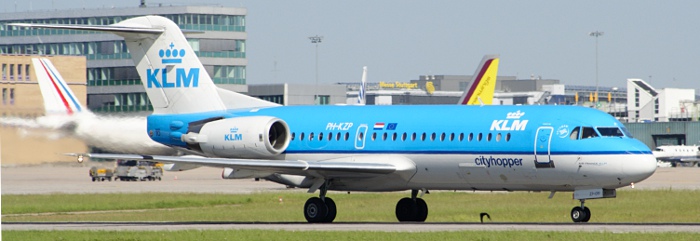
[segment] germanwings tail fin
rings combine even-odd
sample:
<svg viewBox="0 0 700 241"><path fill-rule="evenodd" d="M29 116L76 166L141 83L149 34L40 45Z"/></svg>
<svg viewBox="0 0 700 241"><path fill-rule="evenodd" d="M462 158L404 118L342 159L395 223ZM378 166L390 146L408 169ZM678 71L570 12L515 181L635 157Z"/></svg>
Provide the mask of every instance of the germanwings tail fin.
<svg viewBox="0 0 700 241"><path fill-rule="evenodd" d="M495 90L498 67L499 59L499 55L485 55L475 72L469 85L465 90L463 95L457 104L464 105L491 105L493 101L493 97Z"/></svg>
<svg viewBox="0 0 700 241"><path fill-rule="evenodd" d="M203 112L224 110L228 107L239 108L246 108L272 106L278 106L276 104L233 92L233 97L226 100L235 102L225 104L219 95L219 91L190 46L179 27L169 19L158 16L145 16L128 19L111 25L65 25L43 24L10 24L15 26L26 27L52 28L110 32L123 37L131 55L149 98L154 108L154 114L168 114Z"/></svg>
<svg viewBox="0 0 700 241"><path fill-rule="evenodd" d="M365 96L366 98L366 84L367 72L367 68L365 65L363 68L363 72L362 76L360 89L358 95L358 100L357 104L360 105L365 105L366 101Z"/></svg>
<svg viewBox="0 0 700 241"><path fill-rule="evenodd" d="M38 82L44 102L45 112L48 115L53 115L57 114L66 115L70 115L81 112L85 110L81 104L58 71L49 59L45 58L33 58L32 61Z"/></svg>

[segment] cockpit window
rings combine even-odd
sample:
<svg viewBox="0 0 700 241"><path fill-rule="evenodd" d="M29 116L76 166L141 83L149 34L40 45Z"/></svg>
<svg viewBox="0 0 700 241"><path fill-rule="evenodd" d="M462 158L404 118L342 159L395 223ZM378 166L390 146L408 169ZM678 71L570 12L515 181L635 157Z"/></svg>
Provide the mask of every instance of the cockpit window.
<svg viewBox="0 0 700 241"><path fill-rule="evenodd" d="M573 140L577 140L579 139L579 135L580 133L581 127L576 127L571 131L570 135L570 139Z"/></svg>
<svg viewBox="0 0 700 241"><path fill-rule="evenodd" d="M620 137L624 136L623 132L617 127L599 127L595 128L597 129L601 136L606 137Z"/></svg>
<svg viewBox="0 0 700 241"><path fill-rule="evenodd" d="M582 136L581 134L581 139L584 139L598 137L598 135L592 127L583 127Z"/></svg>

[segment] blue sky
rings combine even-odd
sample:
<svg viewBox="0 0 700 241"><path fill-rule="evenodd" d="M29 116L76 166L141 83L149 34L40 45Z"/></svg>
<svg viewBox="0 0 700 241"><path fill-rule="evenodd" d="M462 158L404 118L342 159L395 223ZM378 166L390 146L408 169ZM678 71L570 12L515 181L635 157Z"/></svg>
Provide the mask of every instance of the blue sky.
<svg viewBox="0 0 700 241"><path fill-rule="evenodd" d="M204 4L217 4L230 7L244 7L248 9L247 24L248 39L247 48L249 62L247 76L249 84L278 83L313 83L315 79L315 48L307 37L317 35L325 36L319 47L319 83L359 82L363 66L368 66L368 78L369 82L390 81L408 81L427 74L472 74L483 54L497 53L501 55L499 75L514 75L520 78L537 77L559 79L565 84L582 85L595 85L595 39L587 34L593 31L603 31L604 35L599 38L599 85L625 87L627 78L643 78L657 88L694 88L700 93L700 49L696 46L699 41L700 1L441 1L364 1L288 1L206 0ZM137 5L139 1L32 0L16 1L0 0L4 12L34 10L46 10L60 4L59 9L79 8L128 7ZM185 1L159 0L165 4L184 5Z"/></svg>

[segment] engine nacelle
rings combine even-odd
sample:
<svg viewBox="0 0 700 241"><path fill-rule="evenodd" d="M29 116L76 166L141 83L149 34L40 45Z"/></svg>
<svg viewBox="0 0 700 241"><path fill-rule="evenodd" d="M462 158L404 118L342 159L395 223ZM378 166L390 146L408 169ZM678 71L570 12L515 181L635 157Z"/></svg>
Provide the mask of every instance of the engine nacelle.
<svg viewBox="0 0 700 241"><path fill-rule="evenodd" d="M290 139L290 134L288 125L282 120L278 118L266 116L256 116L252 117L240 117L216 120L203 124L198 133L191 132L181 136L182 140L190 145L198 147L206 155L211 156L235 158L269 158L281 154L288 147Z"/></svg>

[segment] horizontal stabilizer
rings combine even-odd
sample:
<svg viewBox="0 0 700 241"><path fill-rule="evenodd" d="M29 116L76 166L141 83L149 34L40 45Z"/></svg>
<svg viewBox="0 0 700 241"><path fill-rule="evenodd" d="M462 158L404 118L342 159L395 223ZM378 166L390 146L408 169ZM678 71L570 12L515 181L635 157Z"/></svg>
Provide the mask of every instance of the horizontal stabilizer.
<svg viewBox="0 0 700 241"><path fill-rule="evenodd" d="M95 31L112 32L135 33L139 33L158 34L162 33L166 30L162 28L156 28L137 26L122 26L118 24L110 25L74 25L52 24L42 24L20 23L11 23L10 26L26 27L37 28L44 28L65 29L76 30Z"/></svg>

